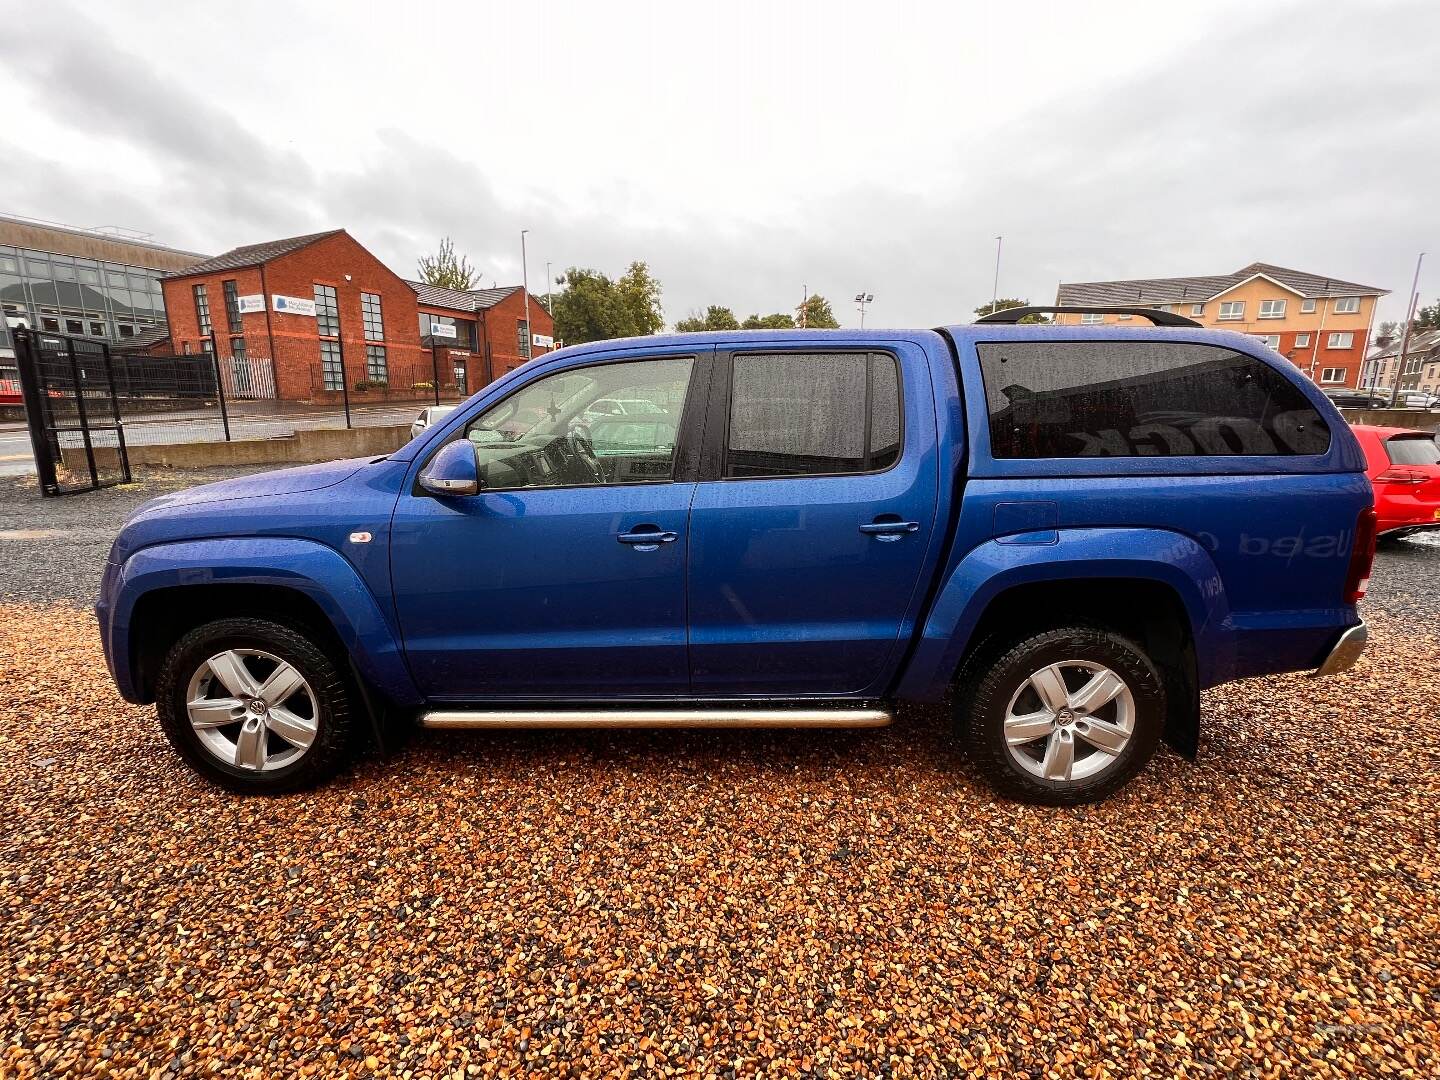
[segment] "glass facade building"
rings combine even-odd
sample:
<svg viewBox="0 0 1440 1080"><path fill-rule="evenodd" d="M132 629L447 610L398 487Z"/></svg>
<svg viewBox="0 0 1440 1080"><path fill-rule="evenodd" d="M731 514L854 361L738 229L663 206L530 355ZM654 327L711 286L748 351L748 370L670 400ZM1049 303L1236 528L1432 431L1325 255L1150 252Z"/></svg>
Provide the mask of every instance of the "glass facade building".
<svg viewBox="0 0 1440 1080"><path fill-rule="evenodd" d="M16 326L71 335L105 339L118 344L153 336L167 325L160 280L162 276L199 260L201 256L99 231L80 230L0 216L0 305L5 319L0 332L0 379L13 374L14 356L9 330Z"/></svg>

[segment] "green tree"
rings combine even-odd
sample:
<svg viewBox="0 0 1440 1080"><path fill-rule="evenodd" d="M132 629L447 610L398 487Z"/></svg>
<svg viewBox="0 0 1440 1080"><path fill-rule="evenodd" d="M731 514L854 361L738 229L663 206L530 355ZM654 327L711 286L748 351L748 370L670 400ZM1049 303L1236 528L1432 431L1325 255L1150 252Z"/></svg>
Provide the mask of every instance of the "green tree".
<svg viewBox="0 0 1440 1080"><path fill-rule="evenodd" d="M829 301L820 294L812 294L796 310L797 314L796 321L801 326L813 329L836 328L840 325L834 315Z"/></svg>
<svg viewBox="0 0 1440 1080"><path fill-rule="evenodd" d="M764 329L790 329L796 326L795 318L787 313L775 313L762 316L754 313L745 319L740 328L745 330Z"/></svg>
<svg viewBox="0 0 1440 1080"><path fill-rule="evenodd" d="M558 281L565 287L553 297L555 336L569 344L622 337L651 335L663 328L664 320L660 305L661 285L651 274L646 263L637 261L632 264L621 277L613 281L599 270L570 267Z"/></svg>
<svg viewBox="0 0 1440 1080"><path fill-rule="evenodd" d="M1029 299L1004 298L996 300L992 303L988 302L973 310L977 318L989 314L994 310L1004 310L1019 307L1029 306ZM1036 314L1029 314L1019 321L1023 324L1040 324L1049 323L1050 319L1042 315Z"/></svg>
<svg viewBox="0 0 1440 1080"><path fill-rule="evenodd" d="M421 280L430 285L464 291L474 288L479 276L464 255L456 256L452 239L445 237L440 242L438 254L431 256L423 256L418 260L417 269Z"/></svg>
<svg viewBox="0 0 1440 1080"><path fill-rule="evenodd" d="M1412 324L1412 333L1423 330L1440 329L1440 300L1433 304L1419 309Z"/></svg>
<svg viewBox="0 0 1440 1080"><path fill-rule="evenodd" d="M732 310L726 307L710 305L703 314L696 310L687 318L679 320L675 325L676 332L684 333L708 331L735 330L741 327Z"/></svg>

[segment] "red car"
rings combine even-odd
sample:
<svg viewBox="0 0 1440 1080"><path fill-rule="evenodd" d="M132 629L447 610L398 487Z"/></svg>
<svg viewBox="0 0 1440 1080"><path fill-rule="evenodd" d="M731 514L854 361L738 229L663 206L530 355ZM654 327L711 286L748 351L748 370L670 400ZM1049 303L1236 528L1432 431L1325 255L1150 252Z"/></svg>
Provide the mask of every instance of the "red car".
<svg viewBox="0 0 1440 1080"><path fill-rule="evenodd" d="M1355 426L1353 430L1366 454L1368 475L1374 487L1378 535L1397 537L1423 529L1440 529L1440 449L1435 433L1388 427Z"/></svg>

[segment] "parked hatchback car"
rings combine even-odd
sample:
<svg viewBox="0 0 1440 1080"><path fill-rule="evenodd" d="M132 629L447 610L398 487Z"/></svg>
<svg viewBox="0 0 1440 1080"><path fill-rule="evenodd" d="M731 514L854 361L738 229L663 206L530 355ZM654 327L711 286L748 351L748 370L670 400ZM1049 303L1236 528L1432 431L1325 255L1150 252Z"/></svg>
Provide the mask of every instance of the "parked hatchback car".
<svg viewBox="0 0 1440 1080"><path fill-rule="evenodd" d="M1354 430L1367 459L1367 474L1374 485L1378 535L1393 538L1424 530L1440 529L1440 447L1436 433L1387 427L1356 426Z"/></svg>
<svg viewBox="0 0 1440 1080"><path fill-rule="evenodd" d="M415 438L434 424L441 418L454 411L455 405L432 405L423 409L411 426L411 439Z"/></svg>
<svg viewBox="0 0 1440 1080"><path fill-rule="evenodd" d="M556 351L507 374L389 456L311 466L206 485L149 502L120 532L107 563L97 613L108 664L126 700L155 703L164 732L197 771L240 792L288 791L332 775L365 729L398 717L432 728L700 726L865 728L891 723L898 703L953 701L967 752L998 791L1035 802L1078 805L1108 796L1138 772L1164 739L1188 756L1197 752L1202 689L1247 676L1302 670L1328 675L1352 665L1366 638L1356 606L1369 575L1374 516L1364 453L1331 403L1294 366L1250 338L1149 309L1114 309L1163 323L1154 327L1016 325L1023 308L939 330L723 332L598 342ZM597 402L644 400L663 407L600 417Z"/></svg>

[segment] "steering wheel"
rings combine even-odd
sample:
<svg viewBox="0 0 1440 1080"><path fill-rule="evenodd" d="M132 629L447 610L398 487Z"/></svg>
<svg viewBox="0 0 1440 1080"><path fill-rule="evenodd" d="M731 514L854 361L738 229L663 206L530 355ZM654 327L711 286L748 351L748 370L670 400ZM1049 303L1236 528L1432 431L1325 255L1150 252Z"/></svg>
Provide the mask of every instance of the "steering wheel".
<svg viewBox="0 0 1440 1080"><path fill-rule="evenodd" d="M588 435L572 427L565 435L564 442L568 456L580 466L589 481L595 483L605 483L605 478L593 445Z"/></svg>

